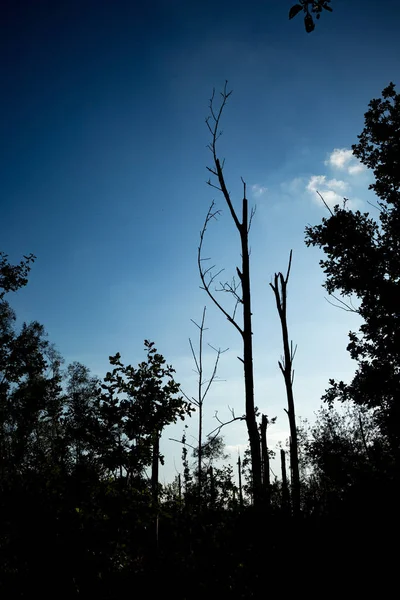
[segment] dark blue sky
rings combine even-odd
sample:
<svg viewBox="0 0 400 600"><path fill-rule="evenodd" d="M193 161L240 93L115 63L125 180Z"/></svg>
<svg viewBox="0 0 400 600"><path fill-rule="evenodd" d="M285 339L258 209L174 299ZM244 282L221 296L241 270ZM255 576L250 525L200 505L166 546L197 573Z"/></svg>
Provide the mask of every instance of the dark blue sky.
<svg viewBox="0 0 400 600"><path fill-rule="evenodd" d="M205 185L208 137L204 122L213 85L220 89L227 78L234 91L225 112L220 149L227 161L226 172L229 188L240 201L240 175L246 179L258 209L252 237L256 363L261 399L272 395L280 412L285 392L275 363L281 352L278 324L267 283L273 273L284 268L290 248L294 248L292 334L299 345L298 396L304 414L314 409L329 377L350 375L353 368L345 352L349 318L324 303L318 252L304 248L304 225L319 222L324 213L316 200L315 189L321 189L333 202L344 195L366 208L368 173L359 173L347 154L333 151L349 149L361 130L367 104L392 80L399 85L400 11L398 0L384 0L380 2L332 0L333 14L324 13L314 32L307 36L300 16L289 22L287 15L293 0L243 2L162 0L144 3L119 1L3 1L0 37L0 147L1 193L0 230L1 248L15 261L31 251L37 255L28 287L12 299L21 319L39 319L68 361L81 360L100 375L106 370L108 356L120 350L127 363L142 360L142 340L149 337L177 368L178 378L189 386L193 381L187 337L194 334L189 318L198 318L206 299L199 289L196 258L199 231L210 201L217 195ZM232 358L224 357L225 388L221 385L210 411L236 393L241 407L239 341L226 324L210 307L210 342L232 348ZM210 230L208 250L221 266L228 262L237 242L227 217ZM324 361L320 350L329 338Z"/></svg>

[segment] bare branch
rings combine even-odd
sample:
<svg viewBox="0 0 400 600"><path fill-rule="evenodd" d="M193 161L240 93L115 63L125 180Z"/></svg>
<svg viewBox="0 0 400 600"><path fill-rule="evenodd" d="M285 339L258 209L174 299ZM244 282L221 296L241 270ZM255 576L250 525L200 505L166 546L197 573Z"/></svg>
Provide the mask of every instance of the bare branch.
<svg viewBox="0 0 400 600"><path fill-rule="evenodd" d="M201 400L201 402L203 402L212 384L216 379L217 372L219 360L221 355L221 350L217 350L217 354L212 373L210 378L207 383L206 388L202 395ZM203 382L204 385L207 382Z"/></svg>
<svg viewBox="0 0 400 600"><path fill-rule="evenodd" d="M330 295L336 300L336 301L340 303L340 304L336 304L332 302L327 298L325 296L325 299L328 303L337 308L339 308L347 312L351 312L354 313L359 314L359 310L355 308L352 304L350 305L345 302L333 294ZM351 304L351 300L350 298L350 302ZM340 306L341 303L342 306Z"/></svg>
<svg viewBox="0 0 400 600"><path fill-rule="evenodd" d="M229 349L229 347L224 349L225 350L217 349L213 346L210 344L208 344L214 351L220 353L218 354L222 354L228 351Z"/></svg>
<svg viewBox="0 0 400 600"><path fill-rule="evenodd" d="M214 184L209 180L208 179L207 184L211 187L216 189L221 192L222 192L222 189L218 186Z"/></svg>
<svg viewBox="0 0 400 600"><path fill-rule="evenodd" d="M196 366L196 370L199 375L200 373L200 367L198 362L197 357L195 353L191 339L189 337L189 342L193 358Z"/></svg>
<svg viewBox="0 0 400 600"><path fill-rule="evenodd" d="M250 213L249 222L247 232L249 233L251 228L252 222L253 219L256 213L256 205L252 207Z"/></svg>
<svg viewBox="0 0 400 600"><path fill-rule="evenodd" d="M230 321L243 337L243 329L238 325L233 316L228 313L218 301L215 297L210 288L215 278L222 270L215 275L211 276L208 282L206 280L207 275L211 272L213 267L203 270L202 263L203 260L201 256L204 239L208 224L211 219L215 218L216 214L219 214L219 211L214 211L214 200L209 209L202 229L200 235L200 241L198 249L198 268L203 288L213 302L226 317Z"/></svg>
<svg viewBox="0 0 400 600"><path fill-rule="evenodd" d="M215 290L216 291L223 292L227 292L232 294L236 300L236 304L239 303L244 303L241 297L237 292L237 290L240 286L240 282L238 285L236 282L234 276L232 279L232 283L230 284L227 282L224 283L220 282L220 288Z"/></svg>
<svg viewBox="0 0 400 600"><path fill-rule="evenodd" d="M243 178L242 176L241 179L243 186L243 195L245 199L246 197L246 183Z"/></svg>
<svg viewBox="0 0 400 600"><path fill-rule="evenodd" d="M238 417L234 416L231 420L224 422L223 422L219 419L217 415L217 410L216 413L215 417L220 424L215 429L210 432L207 436L209 439L212 435L214 437L210 439L210 442L217 437L220 433L223 427L232 423L236 421L241 421L246 420L245 414L244 416Z"/></svg>
<svg viewBox="0 0 400 600"><path fill-rule="evenodd" d="M331 216L334 216L332 211L326 202L323 197L317 189L316 192L319 196L322 201L329 212L330 212Z"/></svg>
<svg viewBox="0 0 400 600"><path fill-rule="evenodd" d="M194 405L199 406L199 404L197 400L193 397L189 397L182 389L180 391L190 404L196 404Z"/></svg>
<svg viewBox="0 0 400 600"><path fill-rule="evenodd" d="M223 194L235 224L240 233L241 229L241 225L234 209L228 190L227 190L223 174L223 169L224 163L221 164L217 156L216 147L216 143L222 133L219 129L220 121L223 110L232 91L227 92L227 80L225 83L223 92L221 92L222 100L218 110L214 110L215 89L209 102L210 116L205 120L212 137L211 141L208 147L212 153L215 167L215 172L213 168L208 168L218 179L220 189Z"/></svg>
<svg viewBox="0 0 400 600"><path fill-rule="evenodd" d="M371 202L367 200L367 203L371 205L372 207L376 209L381 213L385 212L385 207L379 203L378 202L378 206L377 206Z"/></svg>
<svg viewBox="0 0 400 600"><path fill-rule="evenodd" d="M181 440L180 440L173 438L169 438L170 441L174 441L190 448L194 450L198 449L197 448L188 443Z"/></svg>
<svg viewBox="0 0 400 600"><path fill-rule="evenodd" d="M291 268L292 258L292 248L290 251L288 267L286 276L284 282L285 280L285 284L289 283L288 282L289 277Z"/></svg>
<svg viewBox="0 0 400 600"><path fill-rule="evenodd" d="M240 303L242 303L242 301L238 299L237 299L232 315L233 319L235 319L237 308Z"/></svg>

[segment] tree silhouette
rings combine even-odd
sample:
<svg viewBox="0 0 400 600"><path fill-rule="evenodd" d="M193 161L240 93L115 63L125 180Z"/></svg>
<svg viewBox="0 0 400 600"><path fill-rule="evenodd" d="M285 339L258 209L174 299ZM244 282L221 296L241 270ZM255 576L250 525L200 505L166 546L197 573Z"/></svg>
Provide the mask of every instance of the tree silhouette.
<svg viewBox="0 0 400 600"><path fill-rule="evenodd" d="M328 258L319 261L326 275L325 287L329 294L339 293L345 298L356 297L359 303L357 310L363 321L358 333L350 331L348 349L352 359L358 361L358 367L351 384L330 380L330 386L325 395L325 400L332 402L336 399L353 401L357 404L374 409L376 418L383 434L390 444L396 463L400 461L400 406L398 401L400 394L400 314L398 309L400 302L400 96L395 91L395 87L392 83L382 91L382 99L373 99L365 116L365 127L359 136L359 143L353 146L353 153L365 165L373 170L376 181L369 186L378 196L378 218L369 217L369 213L354 212L336 205L331 216L322 220L322 224L306 228L306 244L321 247Z"/></svg>
<svg viewBox="0 0 400 600"><path fill-rule="evenodd" d="M198 266L203 288L213 302L240 334L243 342L243 359L240 358L244 368L246 422L250 444L254 491L254 503L257 507L262 505L263 499L260 439L256 418L256 413L254 401L254 385L253 360L251 299L250 282L250 264L248 238L254 210L249 213L246 192L246 185L243 179L242 221L239 220L226 185L223 173L224 162L220 162L217 153L217 141L221 134L220 129L220 123L223 111L231 92L227 92L227 81L221 94L222 99L219 107L215 108L214 93L210 101L210 115L206 121L211 137L209 146L213 159L213 167L208 168L209 172L217 179L215 184L209 180L209 185L219 190L223 196L235 226L239 234L242 261L241 268L236 268L238 282L233 279L231 283L221 284L220 291L229 293L234 299L235 305L233 311L229 313L216 298L215 291L212 287L216 279L221 272L215 273L212 266L205 269L204 263L205 259L202 254L204 238L209 222L217 217L219 211L214 210L214 201L207 214L200 236L200 244L198 250ZM242 306L243 325L239 324L236 319L237 306Z"/></svg>
<svg viewBox="0 0 400 600"><path fill-rule="evenodd" d="M309 33L315 29L315 25L313 15L315 15L317 20L319 20L322 12L324 10L332 12L330 5L331 0L299 0L299 3L292 6L289 12L289 19L293 18L298 14L303 11L304 13L304 23L306 32Z"/></svg>
<svg viewBox="0 0 400 600"><path fill-rule="evenodd" d="M293 514L297 519L300 514L300 481L299 466L296 419L293 390L294 373L293 362L297 348L293 348L293 343L289 342L289 338L287 322L287 286L291 269L292 255L291 250L286 277L281 273L276 273L274 277L274 283L269 283L275 295L276 304L281 324L284 351L283 358L278 364L284 378L288 405L287 413L290 427L290 458L292 477Z"/></svg>

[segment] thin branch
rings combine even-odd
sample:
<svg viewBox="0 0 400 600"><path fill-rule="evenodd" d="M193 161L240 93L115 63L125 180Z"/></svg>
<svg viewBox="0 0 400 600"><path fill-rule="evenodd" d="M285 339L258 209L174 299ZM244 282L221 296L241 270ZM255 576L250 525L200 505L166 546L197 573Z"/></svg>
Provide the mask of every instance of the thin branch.
<svg viewBox="0 0 400 600"><path fill-rule="evenodd" d="M287 272L284 282L285 280L285 284L289 283L288 282L289 277L291 268L292 258L292 248L290 251L288 266Z"/></svg>
<svg viewBox="0 0 400 600"><path fill-rule="evenodd" d="M195 362L196 368L197 373L200 373L200 367L198 363L197 357L195 353L191 339L189 337L189 343L194 361Z"/></svg>
<svg viewBox="0 0 400 600"><path fill-rule="evenodd" d="M197 448L186 442L184 442L181 440L180 440L173 438L169 438L170 441L174 441L183 445L189 447L194 450L198 449Z"/></svg>
<svg viewBox="0 0 400 600"><path fill-rule="evenodd" d="M201 402L203 402L212 384L216 379L218 365L221 354L227 350L221 351L219 348L217 351L217 356L214 365L213 371L210 378L208 382L205 390L202 395L201 400ZM203 382L204 384L207 382Z"/></svg>
<svg viewBox="0 0 400 600"><path fill-rule="evenodd" d="M210 290L212 283L217 275L210 275L210 280L206 282L206 275L212 271L212 267L204 270L202 266L202 262L203 260L201 256L205 233L206 233L208 222L220 212L218 211L213 211L215 202L213 201L209 209L202 229L200 235L200 241L198 249L198 267L203 288L213 302L226 317L230 321L243 337L243 329L238 325L233 316L228 313L218 301Z"/></svg>
<svg viewBox="0 0 400 600"><path fill-rule="evenodd" d="M218 179L220 189L223 194L229 208L231 215L238 230L241 231L241 225L232 204L229 192L226 187L223 175L223 169L224 163L221 164L217 156L216 147L216 143L222 133L219 129L220 121L223 110L232 91L227 92L227 80L224 86L223 93L221 91L222 101L217 112L214 108L215 90L214 90L209 104L210 116L205 120L212 137L211 143L208 146L212 153L215 166L215 170L210 168L208 170L214 174Z"/></svg>
<svg viewBox="0 0 400 600"><path fill-rule="evenodd" d="M330 295L338 302L343 306L341 306L332 302L327 298L325 296L325 299L328 303L337 308L339 308L347 312L351 312L354 313L359 314L359 310L357 309L353 306L348 304L333 294ZM351 299L350 302L351 304Z"/></svg>
<svg viewBox="0 0 400 600"><path fill-rule="evenodd" d="M256 205L252 207L250 213L249 222L247 232L248 233L250 232L252 221L256 213Z"/></svg>
<svg viewBox="0 0 400 600"><path fill-rule="evenodd" d="M240 417L232 416L234 417L230 420L225 422L223 422L218 418L218 411L216 411L214 418L221 424L219 425L207 435L208 438L214 434L215 434L211 441L211 438L209 443L218 436L223 427L232 423L236 421L241 421L246 420L246 416L244 415ZM232 415L234 415L233 411L231 410Z"/></svg>
<svg viewBox="0 0 400 600"><path fill-rule="evenodd" d="M220 282L220 288L215 290L215 291L220 292L227 292L232 294L236 300L237 303L243 303L243 299L238 295L237 290L241 284L237 283L236 282L234 276L232 279L232 283L230 284L227 282L224 283Z"/></svg>
<svg viewBox="0 0 400 600"><path fill-rule="evenodd" d="M233 308L232 318L235 319L237 308L238 306L241 302L238 298L237 301L236 301L234 309Z"/></svg>
<svg viewBox="0 0 400 600"><path fill-rule="evenodd" d="M323 197L317 189L316 192L319 196L322 201L329 212L330 212L331 216L334 216L332 211L326 202Z"/></svg>
<svg viewBox="0 0 400 600"><path fill-rule="evenodd" d="M199 405L198 401L193 397L189 397L182 389L180 391L183 395L188 401L189 403L194 404L197 406L199 406Z"/></svg>

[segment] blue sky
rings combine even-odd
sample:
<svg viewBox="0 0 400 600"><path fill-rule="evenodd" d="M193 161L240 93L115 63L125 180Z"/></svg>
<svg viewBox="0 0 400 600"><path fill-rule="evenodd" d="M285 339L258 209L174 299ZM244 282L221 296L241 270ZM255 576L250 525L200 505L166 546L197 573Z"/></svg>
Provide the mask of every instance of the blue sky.
<svg viewBox="0 0 400 600"><path fill-rule="evenodd" d="M290 248L295 252L289 291L289 323L291 336L298 345L295 391L299 416L312 417L330 377L349 379L355 368L346 354L347 332L359 324L354 316L332 307L324 300L318 250L304 247L304 226L318 223L326 212L314 192L319 189L331 204L346 195L355 206L370 211L369 173L361 170L348 151L362 129L364 113L371 98L377 97L390 80L399 83L399 9L397 0L375 2L332 0L333 14L324 13L313 34L306 35L300 16L289 23L287 13L293 1L210 1L156 0L142 4L122 1L17 2L5 1L0 34L0 61L2 92L0 97L1 247L15 261L30 251L37 255L28 286L11 299L21 320L40 320L67 361L79 360L101 376L108 370L108 356L120 351L124 361L134 364L143 359L143 339L151 339L177 371L177 377L189 395L194 393L196 381L187 338L197 336L190 319L200 320L203 304L208 304L208 341L215 346L231 348L221 359L220 376L225 380L214 387L207 402L205 431L214 428L213 413L229 418L228 404L240 415L244 410L240 339L199 288L196 259L199 231L212 198L224 213L210 229L205 252L220 266L232 267L239 256L237 236L219 194L206 185L210 155L206 148L209 139L204 120L213 86L220 90L226 78L234 91L224 114L220 153L226 160L226 179L238 208L241 200L241 175L248 182L249 198L258 206L251 237L256 389L256 403L264 413L279 417L270 440L282 439L287 433L284 386L276 363L282 353L279 324L269 283L274 272L285 269ZM180 447L164 440L167 462L162 475L170 480L179 464ZM242 422L224 431L227 444L233 450L247 442ZM181 435L182 425L171 429L171 436ZM193 417L189 431L194 433L197 417Z"/></svg>

